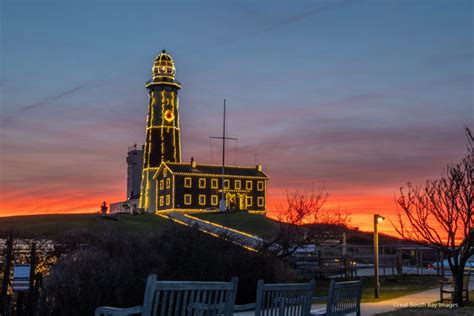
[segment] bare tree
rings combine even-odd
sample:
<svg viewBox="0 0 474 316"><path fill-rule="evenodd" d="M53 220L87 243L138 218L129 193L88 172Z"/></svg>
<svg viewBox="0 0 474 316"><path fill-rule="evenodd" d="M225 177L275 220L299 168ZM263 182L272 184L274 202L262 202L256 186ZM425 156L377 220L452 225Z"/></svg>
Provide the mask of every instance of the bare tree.
<svg viewBox="0 0 474 316"><path fill-rule="evenodd" d="M279 224L279 229L274 240L269 243L268 247L278 251L278 257L287 257L291 255L298 249L308 244L315 243L320 236L328 227L323 224L338 225L346 225L349 221L349 214L343 214L338 210L328 209L323 207L329 195L324 188L312 189L305 189L286 192L286 202L284 206L281 206L278 218Z"/></svg>
<svg viewBox="0 0 474 316"><path fill-rule="evenodd" d="M402 212L404 217L408 219L408 225L403 223L402 214L399 214L398 225L393 226L402 237L420 240L440 250L447 259L454 278L454 294L453 301L462 307L462 295L463 277L465 266L468 260L474 253L474 227L473 223L474 217L473 212L474 186L473 182L474 170L474 149L472 145L473 140L470 131L466 127L468 139L467 153L458 164L449 164L439 179L425 181L425 186L419 186L407 183L406 187L402 187L396 201Z"/></svg>

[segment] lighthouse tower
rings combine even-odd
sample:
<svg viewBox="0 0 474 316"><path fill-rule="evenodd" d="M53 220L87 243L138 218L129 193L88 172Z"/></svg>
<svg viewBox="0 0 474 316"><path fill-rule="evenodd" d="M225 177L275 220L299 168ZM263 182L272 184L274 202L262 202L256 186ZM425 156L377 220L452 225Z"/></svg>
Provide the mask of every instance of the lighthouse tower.
<svg viewBox="0 0 474 316"><path fill-rule="evenodd" d="M140 200L139 206L147 212L155 212L157 195L156 184L153 178L161 163L164 162L181 162L181 149L179 119L179 109L178 92L182 85L174 79L176 71L172 57L164 50L156 57L152 69L153 78L146 85L149 96L148 111L146 129L146 136L143 155L143 164Z"/></svg>

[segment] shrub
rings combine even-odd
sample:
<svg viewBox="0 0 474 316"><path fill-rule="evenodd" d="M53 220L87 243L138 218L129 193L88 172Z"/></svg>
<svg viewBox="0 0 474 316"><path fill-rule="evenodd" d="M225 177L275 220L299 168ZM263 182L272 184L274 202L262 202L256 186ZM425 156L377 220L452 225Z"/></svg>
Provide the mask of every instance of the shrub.
<svg viewBox="0 0 474 316"><path fill-rule="evenodd" d="M161 280L228 281L235 275L239 278L237 303L247 303L255 301L256 281L261 278L268 282L287 282L293 280L293 275L285 264L273 257L247 250L228 241L207 235L194 228L174 226L163 234L153 233L145 234L127 233L111 230L93 234L82 234L76 238L83 242L83 246L60 259L45 279L38 306L39 314L46 315L80 315L91 314L97 306L106 305L120 307L142 305L146 279L149 274L156 273Z"/></svg>

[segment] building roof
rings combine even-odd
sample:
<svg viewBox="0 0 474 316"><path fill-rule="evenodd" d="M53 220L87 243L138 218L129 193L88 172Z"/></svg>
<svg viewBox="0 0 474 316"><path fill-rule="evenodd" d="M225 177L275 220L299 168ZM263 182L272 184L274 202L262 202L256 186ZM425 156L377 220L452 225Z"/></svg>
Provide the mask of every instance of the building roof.
<svg viewBox="0 0 474 316"><path fill-rule="evenodd" d="M222 176L222 165L199 164L195 164L194 169L191 163L175 163L163 162L157 172L157 176L164 169L162 168L167 168L170 172L176 175L209 175ZM247 177L256 178L266 179L267 181L268 177L263 171L259 170L259 166L225 166L225 171L224 169L225 176Z"/></svg>

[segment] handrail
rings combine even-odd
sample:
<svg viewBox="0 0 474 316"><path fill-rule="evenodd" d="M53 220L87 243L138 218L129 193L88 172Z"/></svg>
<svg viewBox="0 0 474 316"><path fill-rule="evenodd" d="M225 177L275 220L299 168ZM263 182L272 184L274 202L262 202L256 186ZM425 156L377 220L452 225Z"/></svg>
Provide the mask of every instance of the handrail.
<svg viewBox="0 0 474 316"><path fill-rule="evenodd" d="M248 303L250 304L234 305L234 311L236 312L243 311L247 311L255 309L256 305L256 303Z"/></svg>

